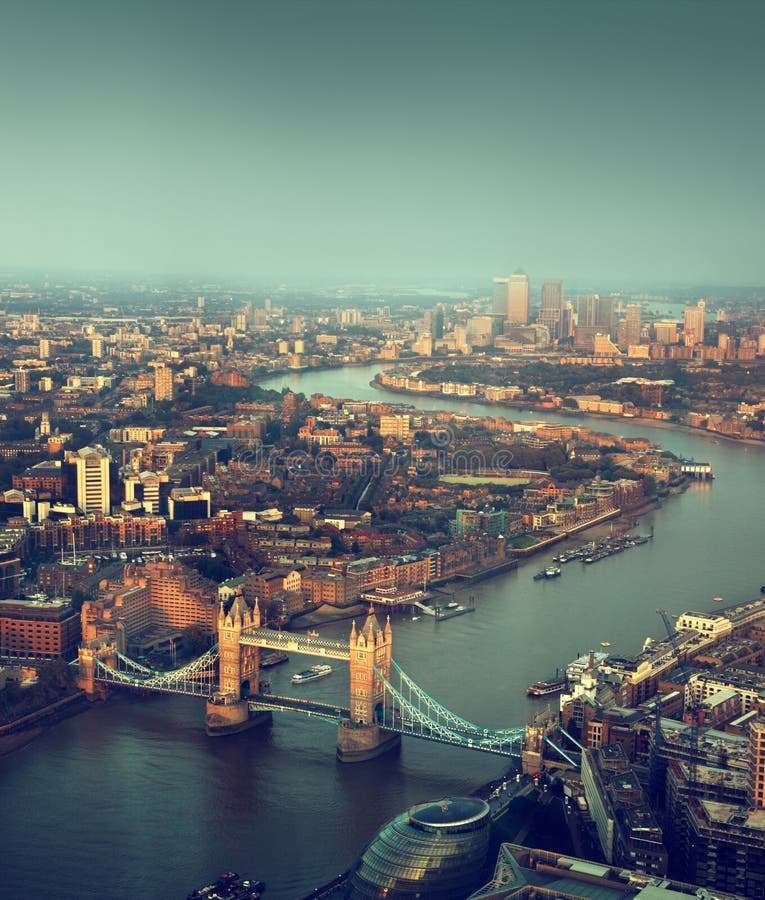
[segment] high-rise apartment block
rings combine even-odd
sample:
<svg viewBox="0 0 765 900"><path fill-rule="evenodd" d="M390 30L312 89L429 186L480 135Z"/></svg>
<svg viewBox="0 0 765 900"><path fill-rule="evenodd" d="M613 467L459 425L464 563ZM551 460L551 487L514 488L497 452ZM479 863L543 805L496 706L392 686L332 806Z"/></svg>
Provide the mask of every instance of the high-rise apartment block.
<svg viewBox="0 0 765 900"><path fill-rule="evenodd" d="M77 451L69 452L66 457L67 462L76 466L77 505L83 513L96 513L100 512L106 514L110 513L110 468L111 458L108 452L100 445L83 447Z"/></svg>
<svg viewBox="0 0 765 900"><path fill-rule="evenodd" d="M691 346L695 344L700 344L704 342L705 311L705 300L699 300L695 307L689 307L685 309L684 316L684 342L686 346Z"/></svg>
<svg viewBox="0 0 765 900"><path fill-rule="evenodd" d="M173 370L166 366L159 366L155 369L154 378L154 392L155 402L172 401L174 388Z"/></svg>
<svg viewBox="0 0 765 900"><path fill-rule="evenodd" d="M15 369L14 378L14 385L16 393L28 393L30 386L30 380L29 371L23 368Z"/></svg>

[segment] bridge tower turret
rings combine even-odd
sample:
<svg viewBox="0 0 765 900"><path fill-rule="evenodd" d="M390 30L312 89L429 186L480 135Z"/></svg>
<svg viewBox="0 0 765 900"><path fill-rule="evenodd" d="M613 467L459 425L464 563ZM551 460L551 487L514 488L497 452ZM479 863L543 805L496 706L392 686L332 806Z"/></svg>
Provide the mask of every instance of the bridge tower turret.
<svg viewBox="0 0 765 900"><path fill-rule="evenodd" d="M270 712L251 714L247 700L247 695L257 693L259 689L259 647L239 644L242 631L260 626L260 613L257 599L252 613L242 595L237 595L226 614L222 602L218 610L217 623L219 651L219 691L207 702L206 731L209 736L225 735L238 732L271 719Z"/></svg>
<svg viewBox="0 0 765 900"><path fill-rule="evenodd" d="M243 694L258 693L259 659L259 648L254 646L240 646L239 639L243 630L260 627L260 613L257 598L252 613L242 595L237 594L227 614L221 602L218 612L217 623L219 650L219 691L223 694L230 694L237 701L242 699Z"/></svg>
<svg viewBox="0 0 765 900"><path fill-rule="evenodd" d="M373 758L400 745L400 735L387 732L376 725L376 711L385 701L384 685L375 672L375 668L386 677L390 679L392 648L392 630L389 617L384 628L380 627L372 609L361 629L357 631L355 621L353 621L349 640L350 718L338 731L338 758L343 762L361 761Z"/></svg>

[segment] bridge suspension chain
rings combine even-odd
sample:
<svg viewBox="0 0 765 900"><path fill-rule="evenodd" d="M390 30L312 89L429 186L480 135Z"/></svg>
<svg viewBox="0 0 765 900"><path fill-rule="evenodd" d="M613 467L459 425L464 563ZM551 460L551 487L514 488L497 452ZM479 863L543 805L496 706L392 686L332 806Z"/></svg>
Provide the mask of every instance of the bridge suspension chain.
<svg viewBox="0 0 765 900"><path fill-rule="evenodd" d="M501 732L483 729L451 713L449 719L440 716L441 711L450 712L438 704L434 704L422 689L413 693L425 701L425 711L388 681L383 674L375 670L384 685L386 695L393 703L383 705L379 723L382 727L413 736L504 755L517 755L525 736L525 728L505 729ZM467 727L454 724L454 720L465 723ZM418 686L406 676L406 680L414 686ZM403 671L397 666L403 676Z"/></svg>
<svg viewBox="0 0 765 900"><path fill-rule="evenodd" d="M391 660L392 672L398 676L402 695L404 694L403 687L407 688L410 694L425 702L439 716L457 731L482 735L487 733L494 734L514 733L514 729L508 729L504 731L496 731L492 729L486 729L461 717L447 708L431 697L393 660Z"/></svg>

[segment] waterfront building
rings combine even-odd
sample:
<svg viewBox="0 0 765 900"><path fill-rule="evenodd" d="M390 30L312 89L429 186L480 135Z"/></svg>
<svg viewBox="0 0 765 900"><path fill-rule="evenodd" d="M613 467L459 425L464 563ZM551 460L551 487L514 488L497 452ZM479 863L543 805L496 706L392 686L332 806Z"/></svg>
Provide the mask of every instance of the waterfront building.
<svg viewBox="0 0 765 900"><path fill-rule="evenodd" d="M630 897L636 900L675 900L682 897L703 898L718 900L744 900L743 896L715 890L714 895L697 885L666 878L649 878L632 866L613 866L567 855L508 843L501 843L492 879L467 900L511 900L540 900L544 898L567 898L571 900L592 900L597 897L606 900L623 900Z"/></svg>
<svg viewBox="0 0 765 900"><path fill-rule="evenodd" d="M8 599L0 600L0 655L41 659L51 659L59 657L70 659L75 656L81 634L79 615L72 609L69 599L52 600L35 598L24 600Z"/></svg>
<svg viewBox="0 0 765 900"><path fill-rule="evenodd" d="M479 886L489 849L490 825L490 806L478 797L457 797L420 804L397 816L381 828L365 847L352 871L348 896L354 900L385 897L390 898L432 897L437 898L464 898Z"/></svg>

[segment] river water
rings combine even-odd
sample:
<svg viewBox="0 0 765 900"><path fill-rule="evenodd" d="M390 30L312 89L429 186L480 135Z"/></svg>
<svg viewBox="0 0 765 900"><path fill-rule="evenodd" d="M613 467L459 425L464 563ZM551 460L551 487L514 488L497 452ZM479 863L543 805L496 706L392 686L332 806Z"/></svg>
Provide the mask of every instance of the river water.
<svg viewBox="0 0 765 900"><path fill-rule="evenodd" d="M378 825L413 803L468 791L506 771L504 759L404 738L400 754L359 765L339 765L335 760L335 728L295 714L274 714L273 726L225 739L208 739L203 732L203 704L193 698L121 695L57 726L1 762L2 834L0 841L0 896L12 898L92 898L166 900L179 898L223 869L236 869L267 882L269 898L298 898L348 867ZM641 516L641 532L655 526L654 541L588 567L572 562L555 581L532 582L532 575L555 551L516 571L472 587L478 611L446 622L395 620L394 657L431 695L470 720L492 727L520 725L546 704L525 697L526 685L607 640L617 652L638 652L646 635L664 636L657 610L713 609L716 595L732 602L755 598L765 580L763 479L765 448L723 441L701 433L593 418L578 420L597 430L648 437L679 455L713 463L717 481L693 485L686 493ZM410 402L410 397L383 394L368 385L379 366L275 376L262 385L344 397ZM418 406L525 419L551 419L555 417L439 398L411 398ZM339 664L331 677L301 688L319 699L347 703L348 677ZM289 676L309 663L302 657L270 671L274 690L294 691ZM326 634L346 639L350 624L337 622Z"/></svg>

